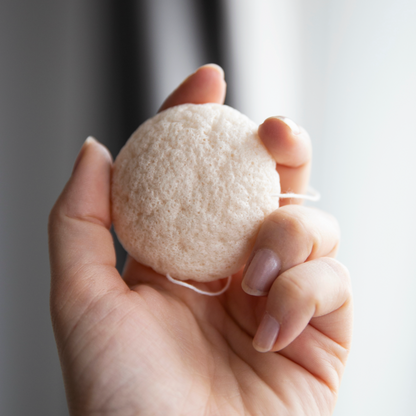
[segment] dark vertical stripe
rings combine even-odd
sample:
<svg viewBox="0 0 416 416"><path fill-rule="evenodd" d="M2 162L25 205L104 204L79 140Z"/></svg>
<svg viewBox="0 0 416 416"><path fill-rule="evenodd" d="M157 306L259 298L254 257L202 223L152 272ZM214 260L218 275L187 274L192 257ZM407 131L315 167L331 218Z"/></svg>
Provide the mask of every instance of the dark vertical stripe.
<svg viewBox="0 0 416 416"><path fill-rule="evenodd" d="M150 112L151 104L151 86L150 59L147 20L147 0L125 0L116 2L109 0L109 24L111 34L109 44L110 83L109 88L109 113L111 117L111 140L108 145L113 155L117 155L119 151L131 134L143 121L152 116ZM224 3L220 0L188 0L194 3L203 44L201 48L204 52L204 61L216 63L223 67L228 75L227 47L226 36L227 30ZM117 259L117 267L120 272L125 262L126 253L115 237L115 244ZM232 105L232 79L227 79L228 89L226 104Z"/></svg>
<svg viewBox="0 0 416 416"><path fill-rule="evenodd" d="M118 129L115 141L113 154L117 154L131 134L143 121L152 116L150 112L151 96L151 78L149 60L150 56L149 51L146 5L146 0L125 0L121 1L110 1L111 36L111 51L109 64L112 68L111 93L111 99L114 104L113 109L118 118Z"/></svg>
<svg viewBox="0 0 416 416"><path fill-rule="evenodd" d="M137 127L148 118L152 116L150 112L151 104L151 78L149 60L149 49L146 6L146 0L132 0L114 1L110 0L109 15L110 28L109 63L111 70L109 90L109 112L113 120L112 137L109 147L115 157L123 145ZM117 269L121 272L126 258L126 253L113 233L117 258Z"/></svg>
<svg viewBox="0 0 416 416"><path fill-rule="evenodd" d="M232 105L232 95L233 85L232 80L227 78L227 74L229 74L229 63L227 45L227 22L226 9L223 0L193 0L200 21L201 35L203 43L202 47L204 51L205 63L215 63L221 66L224 70L226 74L228 91L227 92L226 104Z"/></svg>

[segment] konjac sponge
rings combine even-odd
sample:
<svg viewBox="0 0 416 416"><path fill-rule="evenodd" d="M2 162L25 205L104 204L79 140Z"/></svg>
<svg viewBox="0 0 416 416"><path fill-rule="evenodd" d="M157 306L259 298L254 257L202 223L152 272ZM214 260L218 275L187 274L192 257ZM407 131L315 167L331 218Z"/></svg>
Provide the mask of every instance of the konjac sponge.
<svg viewBox="0 0 416 416"><path fill-rule="evenodd" d="M265 217L279 207L279 198L271 195L280 194L280 183L275 162L258 137L256 124L236 110L224 105L212 104L186 104L163 111L140 126L125 145L115 161L112 186L112 213L115 230L123 246L133 258L164 275L168 274L180 280L211 281L231 275L244 265L253 246L256 235Z"/></svg>

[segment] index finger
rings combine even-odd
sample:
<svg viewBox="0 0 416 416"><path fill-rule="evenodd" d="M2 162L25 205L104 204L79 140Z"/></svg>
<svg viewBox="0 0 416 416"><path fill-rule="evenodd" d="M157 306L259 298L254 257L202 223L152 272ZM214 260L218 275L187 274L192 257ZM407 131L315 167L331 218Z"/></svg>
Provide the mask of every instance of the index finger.
<svg viewBox="0 0 416 416"><path fill-rule="evenodd" d="M269 117L259 127L258 134L264 144L276 162L276 168L280 176L281 186L281 193L305 193L309 180L312 152L312 148L310 138L307 132L291 120L285 117ZM281 206L291 203L302 203L301 199L281 199Z"/></svg>

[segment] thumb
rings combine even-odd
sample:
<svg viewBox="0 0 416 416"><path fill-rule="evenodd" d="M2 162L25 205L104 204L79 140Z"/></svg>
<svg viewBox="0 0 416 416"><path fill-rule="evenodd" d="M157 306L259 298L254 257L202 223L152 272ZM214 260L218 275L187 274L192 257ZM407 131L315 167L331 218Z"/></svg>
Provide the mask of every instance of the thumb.
<svg viewBox="0 0 416 416"><path fill-rule="evenodd" d="M49 219L49 241L51 272L51 305L62 305L71 297L80 300L87 301L98 295L112 291L121 291L126 287L115 268L116 259L112 236L109 230L111 222L110 196L112 159L107 149L92 138L88 138L84 144L76 161L72 175L52 210Z"/></svg>

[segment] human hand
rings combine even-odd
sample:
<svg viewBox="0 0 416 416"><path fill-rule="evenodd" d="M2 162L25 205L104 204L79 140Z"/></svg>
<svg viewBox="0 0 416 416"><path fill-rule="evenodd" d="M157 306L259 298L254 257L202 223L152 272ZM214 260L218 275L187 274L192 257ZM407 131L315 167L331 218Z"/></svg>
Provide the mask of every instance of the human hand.
<svg viewBox="0 0 416 416"><path fill-rule="evenodd" d="M268 292L268 296L253 296L242 291L243 271L235 274L228 292L218 297L206 297L172 284L163 276L129 258L122 278L115 268L115 254L110 230L111 222L110 199L111 158L105 147L90 139L83 145L72 175L51 213L49 227L51 267L51 313L71 415L216 415L251 414L324 415L332 413L341 377L350 346L352 313L351 291L347 271L333 258L339 241L338 227L332 218L319 211L295 205L287 205L274 212L262 226L253 251L263 257L250 259L243 286L250 293ZM280 119L270 118L259 129L259 135L277 162L277 168L281 177L282 191L303 192L309 179L310 144L306 131L297 136ZM166 101L162 109L184 103L224 102L225 90L223 75L216 67L205 66L189 77ZM222 286L221 281L198 285L206 290L216 290ZM279 352L260 353L253 348L253 336L256 349Z"/></svg>

